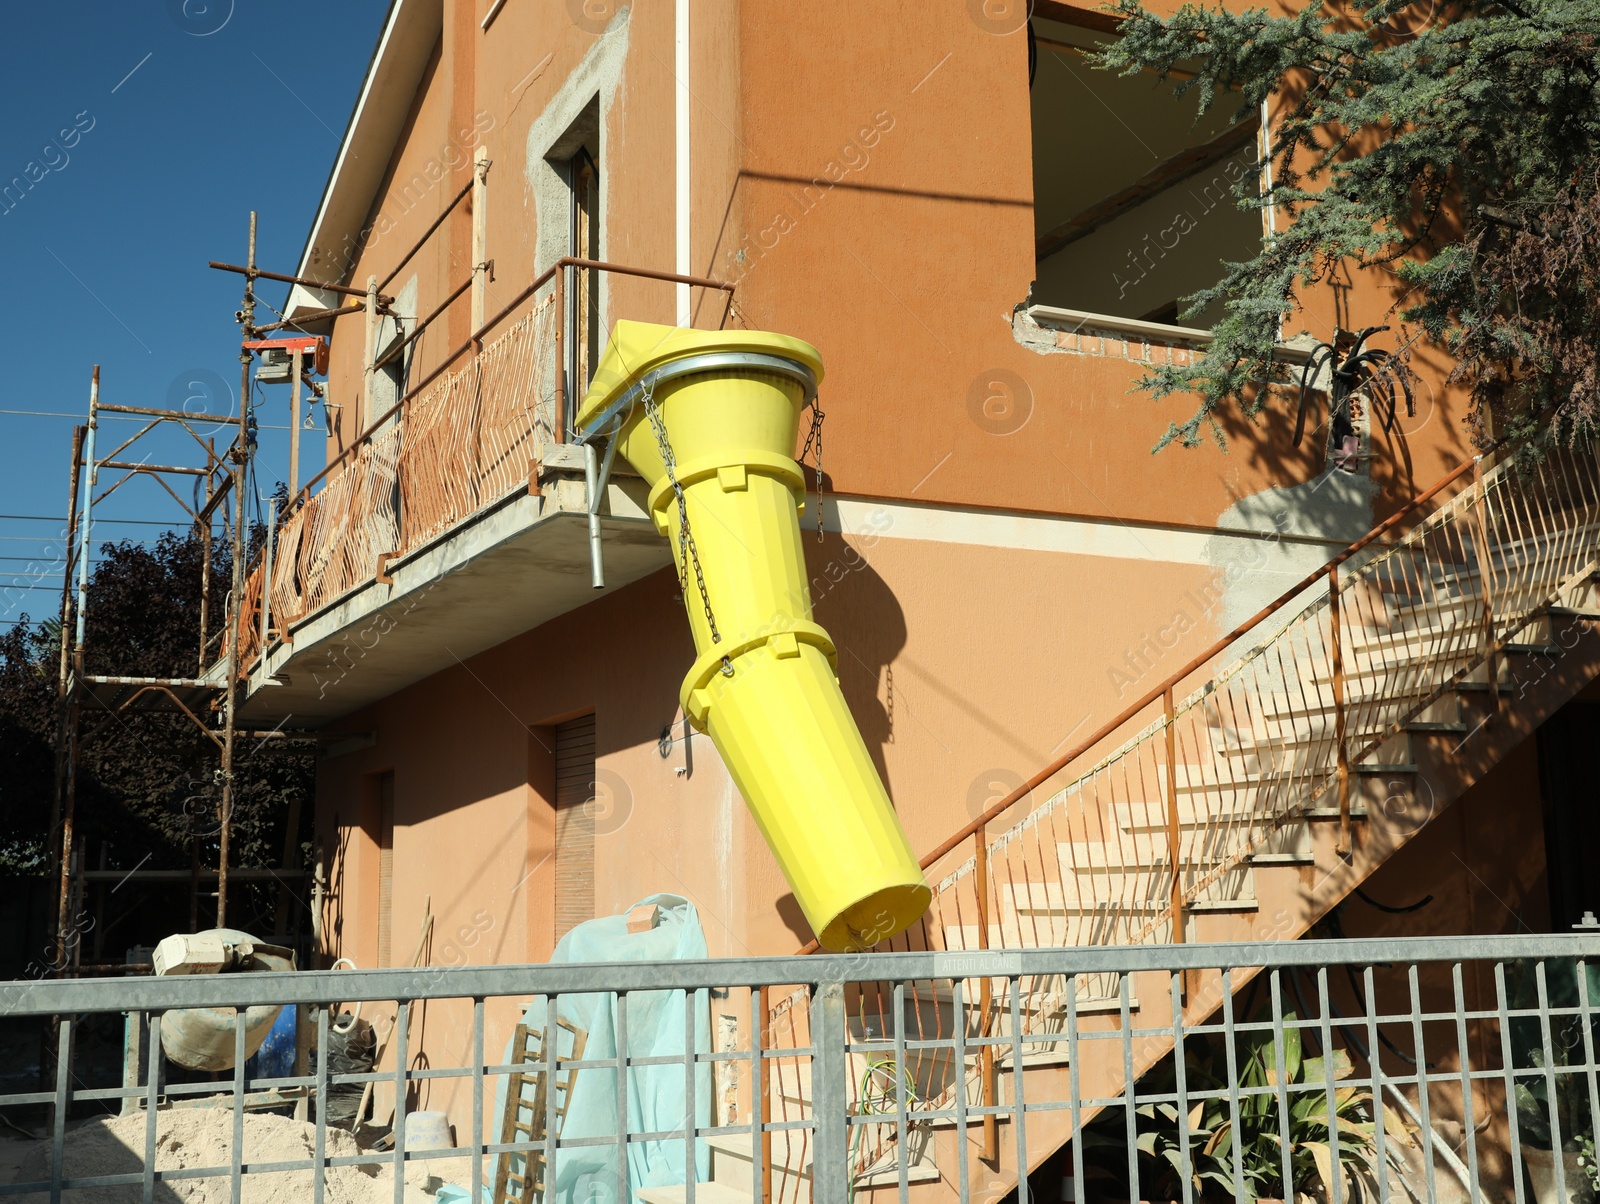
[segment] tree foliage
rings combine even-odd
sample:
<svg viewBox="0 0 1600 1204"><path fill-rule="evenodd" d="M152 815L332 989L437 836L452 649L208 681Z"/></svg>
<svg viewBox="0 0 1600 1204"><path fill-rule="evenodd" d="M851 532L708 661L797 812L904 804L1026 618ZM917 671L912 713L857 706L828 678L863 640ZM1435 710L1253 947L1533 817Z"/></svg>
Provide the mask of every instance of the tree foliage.
<svg viewBox="0 0 1600 1204"><path fill-rule="evenodd" d="M90 701L84 703L74 843L97 866L103 845L112 868L187 868L196 850L203 865L215 865L219 849L219 758L216 744L182 713L135 711L116 716ZM89 580L85 644L85 672L106 675L194 677L199 666L202 541L191 533L168 533L149 546L128 542L105 544ZM0 637L0 871L41 872L60 836L50 828L56 747L59 622L17 623ZM315 763L306 746L241 739L236 750L231 862L238 865L278 865L283 854L287 805L298 795L308 821ZM208 609L209 661L216 658L230 563L226 545L212 550L212 598ZM269 891L259 901L269 907L277 892ZM220 722L216 714L200 714L212 726ZM246 927L248 910L237 918Z"/></svg>
<svg viewBox="0 0 1600 1204"><path fill-rule="evenodd" d="M1152 69L1198 100L1199 109L1234 104L1242 121L1271 100L1271 186L1260 191L1251 177L1235 186L1241 206L1274 209L1277 232L1249 262L1229 263L1215 285L1186 299L1190 316L1218 302L1226 309L1207 355L1192 365L1154 367L1140 383L1158 396L1195 392L1200 405L1189 421L1172 424L1160 442L1196 445L1209 429L1220 441L1227 408L1254 420L1293 372L1273 352L1281 327L1308 292L1344 265L1388 274L1393 314L1416 328L1400 337L1431 339L1455 360L1454 378L1470 391L1473 435L1568 441L1600 425L1600 160L1600 4L1595 0L1460 0L1436 9L1441 0L1352 0L1347 7L1315 2L1287 17L1186 3L1165 20L1133 0L1117 0L1121 37L1102 55L1102 65L1125 74ZM1354 326L1383 323L1390 315L1364 315Z"/></svg>

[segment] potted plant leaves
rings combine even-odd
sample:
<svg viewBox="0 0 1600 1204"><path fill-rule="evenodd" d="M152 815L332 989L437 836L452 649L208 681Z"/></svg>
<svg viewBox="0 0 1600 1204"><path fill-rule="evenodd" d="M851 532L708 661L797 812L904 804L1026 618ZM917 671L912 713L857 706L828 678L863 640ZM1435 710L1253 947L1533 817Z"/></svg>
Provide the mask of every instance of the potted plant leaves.
<svg viewBox="0 0 1600 1204"><path fill-rule="evenodd" d="M1515 1079L1515 1108L1520 1154L1537 1204L1564 1204L1556 1176L1556 1141L1558 1132L1566 1204L1591 1204L1600 1188L1600 1172L1595 1159L1594 1122L1588 1073L1580 1068L1587 1062L1583 1016L1576 1014L1581 1004L1576 961L1568 957L1544 960L1545 996L1543 1006L1539 997L1537 963L1523 958L1507 966L1507 1000L1510 1010L1550 1014L1511 1015L1508 1026ZM1600 1004L1600 966L1585 966L1587 997L1591 1008ZM1591 1047L1600 1053L1600 1031L1589 1019Z"/></svg>
<svg viewBox="0 0 1600 1204"><path fill-rule="evenodd" d="M1331 1054L1332 1092L1326 1087L1331 1063L1327 1057L1305 1057L1293 1013L1285 1017L1281 1076L1272 1033L1253 1033L1240 1038L1237 1054L1240 1094L1237 1125L1229 1105L1223 1050L1202 1038L1190 1037L1184 1046L1187 1093L1209 1097L1194 1101L1185 1114L1172 1102L1147 1102L1136 1109L1141 1194L1147 1199L1176 1199L1182 1195L1182 1175L1189 1174L1196 1198L1220 1203L1241 1196L1253 1202L1311 1197L1331 1202L1335 1168L1331 1129L1337 1128L1342 1197L1348 1203L1360 1199L1358 1183L1376 1197L1374 1125L1382 1120L1392 1141L1410 1142L1409 1128L1388 1106L1376 1106L1366 1088L1340 1084L1354 1073L1348 1054L1338 1049ZM1085 1156L1109 1170L1125 1157L1125 1117L1114 1107L1085 1132ZM1141 1081L1139 1093L1146 1095L1175 1095L1175 1076L1170 1065ZM1284 1183L1282 1145L1286 1133L1289 1153L1289 1183ZM1287 1105L1281 1117L1278 1087L1281 1079ZM1187 1129L1188 1165L1183 1155L1183 1130Z"/></svg>

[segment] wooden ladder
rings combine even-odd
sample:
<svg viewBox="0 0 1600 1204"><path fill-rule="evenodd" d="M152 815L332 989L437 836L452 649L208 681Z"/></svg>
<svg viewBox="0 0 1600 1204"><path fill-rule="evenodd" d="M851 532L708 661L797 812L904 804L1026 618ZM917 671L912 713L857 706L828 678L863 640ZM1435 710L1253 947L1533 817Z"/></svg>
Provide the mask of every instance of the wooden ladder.
<svg viewBox="0 0 1600 1204"><path fill-rule="evenodd" d="M577 1069L554 1075L555 1104L551 1109L543 1050L543 1033L519 1023L514 1033L511 1061L520 1067L509 1075L499 1143L545 1141L547 1114L553 1113L557 1137L570 1102ZM546 1149L540 1148L522 1152L506 1152L499 1155L493 1200L497 1204L530 1204L545 1197ZM583 1059L588 1033L558 1016L555 1024L572 1035L571 1051L564 1058L559 1052L559 1040L554 1062Z"/></svg>

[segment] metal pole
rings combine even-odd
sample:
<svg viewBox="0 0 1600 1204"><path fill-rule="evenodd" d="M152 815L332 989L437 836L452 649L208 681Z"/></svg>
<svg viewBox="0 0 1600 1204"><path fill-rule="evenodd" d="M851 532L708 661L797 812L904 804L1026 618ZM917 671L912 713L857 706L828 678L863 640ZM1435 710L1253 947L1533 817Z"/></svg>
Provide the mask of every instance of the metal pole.
<svg viewBox="0 0 1600 1204"><path fill-rule="evenodd" d="M356 431L361 431L371 417L373 410L373 395L379 321L378 308L378 282L375 274L368 277L367 288L364 363L361 413L355 425Z"/></svg>
<svg viewBox="0 0 1600 1204"><path fill-rule="evenodd" d="M76 533L78 498L80 489L82 460L86 429L83 425L76 425L73 433L66 540L67 567L64 573L61 607L61 624L58 675L58 692L61 697L65 696L69 671L71 642L67 636L72 623L72 564Z"/></svg>
<svg viewBox="0 0 1600 1204"><path fill-rule="evenodd" d="M76 768L78 727L75 689L69 689L66 700L65 781L62 815L56 938L57 972L63 973L67 964L68 918L72 895L72 862L77 776ZM85 461L88 466L82 500L82 517L78 572L78 605L75 627L72 669L75 676L82 673L92 503L95 484L94 448L101 368L95 364L92 373L88 424L85 439Z"/></svg>
<svg viewBox="0 0 1600 1204"><path fill-rule="evenodd" d="M85 607L88 577L88 566L92 519L92 503L97 474L95 460L95 448L99 386L99 365L95 365L92 378L88 424L85 440L85 462L88 469L86 478L87 484L82 503L82 521L78 571L79 585L74 647L81 650L84 641Z"/></svg>
<svg viewBox="0 0 1600 1204"><path fill-rule="evenodd" d="M599 513L612 466L620 432L620 427L609 440L603 463L600 463L593 441L583 443L591 564L591 584L594 589L605 588L602 545L602 533Z"/></svg>
<svg viewBox="0 0 1600 1204"><path fill-rule="evenodd" d="M198 663L196 673L205 674L209 646L208 633L211 585L212 540L210 515L215 494L214 473L206 477L207 502L201 513L208 516L198 524L202 550ZM216 461L214 438L207 437L208 464L214 468Z"/></svg>
<svg viewBox="0 0 1600 1204"><path fill-rule="evenodd" d="M567 356L565 327L567 320L565 305L565 269L558 263L555 274L556 307L556 391L553 439L556 444L565 443L566 415L566 402Z"/></svg>
<svg viewBox="0 0 1600 1204"><path fill-rule="evenodd" d="M1328 568L1332 672L1337 766L1340 828L1336 852L1341 857L1348 857L1351 851L1350 810L1350 778L1345 734L1344 673L1341 637L1340 595L1337 563Z"/></svg>
<svg viewBox="0 0 1600 1204"><path fill-rule="evenodd" d="M482 328L485 315L487 275L487 246L486 229L487 175L490 164L487 148L480 146L476 152L471 193L472 246L473 280L471 299L471 330L476 333ZM481 342L475 341L475 349L481 346Z"/></svg>
<svg viewBox="0 0 1600 1204"><path fill-rule="evenodd" d="M221 781L217 926L225 928L233 793L233 758L237 711L240 629L242 609L245 515L245 482L249 457L248 430L251 352L240 348L241 383L236 440L232 455L234 463L232 484L234 503L232 542L231 586L227 617L227 655L224 703L224 728L220 775ZM244 306L246 330L252 325L254 312L253 276L247 275ZM250 212L248 267L255 269L257 214Z"/></svg>
<svg viewBox="0 0 1600 1204"><path fill-rule="evenodd" d="M265 656L269 639L273 562L274 529L277 511L277 498L274 496L268 500L266 527L267 534L263 550L263 571L261 601L260 640L263 659Z"/></svg>
<svg viewBox="0 0 1600 1204"><path fill-rule="evenodd" d="M297 345L292 352L290 447L288 477L288 497L293 498L298 491L301 414L301 377L304 360L303 349ZM269 535L272 528L269 521Z"/></svg>
<svg viewBox="0 0 1600 1204"><path fill-rule="evenodd" d="M64 572L59 639L57 736L50 830L53 839L61 820L64 790L67 772L67 722L72 642L70 638L73 596L73 577L76 525L83 443L86 428L80 424L74 428L70 477L68 516L65 544L68 554ZM52 942L56 933L53 929L49 934Z"/></svg>
<svg viewBox="0 0 1600 1204"><path fill-rule="evenodd" d="M763 1058L772 1024L769 985L758 987L759 1008L763 1027L762 1031L752 1034L753 1056L758 1061L758 1069L754 1079L760 1086L760 1100L755 1102L761 1125L759 1144L754 1149L760 1160L761 1193L758 1204L772 1204L772 1163L773 1149L772 1132L768 1127L772 1121L771 1091L772 1087Z"/></svg>

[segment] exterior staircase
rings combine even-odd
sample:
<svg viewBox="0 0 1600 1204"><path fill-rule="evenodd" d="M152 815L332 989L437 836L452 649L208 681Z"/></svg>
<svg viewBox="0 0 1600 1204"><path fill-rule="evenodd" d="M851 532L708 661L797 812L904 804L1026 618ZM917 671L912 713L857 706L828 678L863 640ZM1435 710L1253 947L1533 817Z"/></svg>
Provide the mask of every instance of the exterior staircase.
<svg viewBox="0 0 1600 1204"><path fill-rule="evenodd" d="M1586 639L1600 552L1600 461L1583 448L1530 467L1469 461L923 858L935 898L921 925L877 948L948 951L1296 939L1600 672L1600 640ZM894 1113L896 1063L881 1045L899 1029L908 1041L951 1041L959 1023L967 1037L1017 1037L1014 1046L981 1046L956 1065L954 1047L908 1050L899 1071L921 1110L949 1107L956 1091L974 1108L1014 1099L1015 1049L1020 1049L1027 1099L1113 1099L1128 1081L1118 1041L1083 1042L1072 1085L1064 1043L1044 1038L1123 1024L1153 1029L1138 1045L1134 1078L1170 1052L1173 1009L1163 977L1098 975L964 981L962 1008L950 980L906 984L898 1005L888 982L849 1001L850 1042L879 1048L852 1054L857 1114ZM952 1121L912 1124L906 1131L908 1192L932 1199L954 1194L957 1141L968 1141L971 1197L998 1199L1018 1181L1015 1141L1000 1135L1010 1121L991 1116L957 1134ZM898 1192L901 1130L893 1117L851 1128L856 1193ZM782 1204L810 1199L804 1130L777 1133L763 1195ZM810 1120L806 1056L773 1058L763 1120ZM811 1043L804 987L768 999L765 1047L804 1050ZM1070 1111L1028 1113L1027 1160L1035 1166L1070 1137ZM1222 976L1213 970L1185 984L1184 1021L1199 1024L1223 1002ZM742 1173L713 1174L719 1186L742 1197L752 1195L748 1150Z"/></svg>

